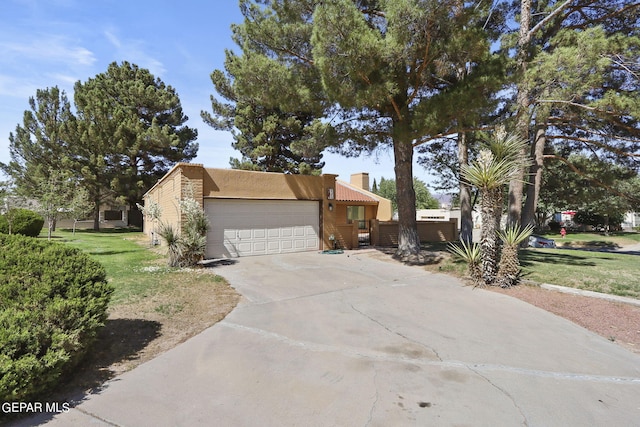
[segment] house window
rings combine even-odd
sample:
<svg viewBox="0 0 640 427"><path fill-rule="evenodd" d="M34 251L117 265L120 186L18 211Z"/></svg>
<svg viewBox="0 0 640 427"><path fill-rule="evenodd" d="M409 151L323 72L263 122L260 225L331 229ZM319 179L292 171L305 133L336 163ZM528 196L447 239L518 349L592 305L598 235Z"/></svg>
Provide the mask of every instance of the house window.
<svg viewBox="0 0 640 427"><path fill-rule="evenodd" d="M365 212L365 206L347 206L347 219L348 223L352 223L357 220L358 224L358 229L366 229Z"/></svg>
<svg viewBox="0 0 640 427"><path fill-rule="evenodd" d="M105 210L104 213L104 219L108 221L111 220L122 220L122 211L118 210Z"/></svg>

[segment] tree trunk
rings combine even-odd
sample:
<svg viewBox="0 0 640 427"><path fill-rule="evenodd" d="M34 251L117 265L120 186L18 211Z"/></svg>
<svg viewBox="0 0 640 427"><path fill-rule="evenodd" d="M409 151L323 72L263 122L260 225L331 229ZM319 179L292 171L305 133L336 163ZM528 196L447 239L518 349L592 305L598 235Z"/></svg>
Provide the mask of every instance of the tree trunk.
<svg viewBox="0 0 640 427"><path fill-rule="evenodd" d="M484 189L482 196L481 209L482 219L481 240L480 244L482 253L482 276L485 284L492 284L495 280L497 274L498 256L499 257L497 232L499 228L503 202L502 191L502 186L494 189Z"/></svg>
<svg viewBox="0 0 640 427"><path fill-rule="evenodd" d="M394 124L394 149L396 186L398 213L398 247L396 256L404 260L410 260L413 258L418 258L420 253L420 245L419 236L417 231L416 208L416 199L413 184L413 147L405 121L396 121Z"/></svg>
<svg viewBox="0 0 640 427"><path fill-rule="evenodd" d="M461 214L460 231L460 240L468 244L473 243L473 222L472 215L471 192L471 186L460 177L459 193ZM468 144L467 135L464 133L460 133L458 139L458 156L459 168L462 168L463 166L468 164Z"/></svg>
<svg viewBox="0 0 640 427"><path fill-rule="evenodd" d="M521 0L520 27L519 32L517 58L517 69L520 76L518 87L516 100L517 104L516 125L516 131L518 135L529 142L529 112L531 91L524 77L527 67L529 52L529 48L531 37L530 33L531 17L531 0ZM509 183L509 210L508 223L514 225L520 222L522 211L524 168L521 168L519 175ZM527 156L526 150L522 155Z"/></svg>
<svg viewBox="0 0 640 427"><path fill-rule="evenodd" d="M99 231L100 229L100 200L98 199L94 201L94 219L93 230L95 231Z"/></svg>
<svg viewBox="0 0 640 427"><path fill-rule="evenodd" d="M530 168L530 173L528 180L525 203L521 223L524 227L528 225L536 226L536 212L538 199L542 181L544 154L544 150L546 143L546 127L541 124L537 124L536 131L535 142L532 148L532 154L533 162Z"/></svg>

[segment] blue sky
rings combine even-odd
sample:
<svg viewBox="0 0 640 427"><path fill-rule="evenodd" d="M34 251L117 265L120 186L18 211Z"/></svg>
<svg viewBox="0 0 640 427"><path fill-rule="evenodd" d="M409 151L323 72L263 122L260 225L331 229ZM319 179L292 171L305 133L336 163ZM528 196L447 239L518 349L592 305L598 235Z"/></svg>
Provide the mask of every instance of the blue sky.
<svg viewBox="0 0 640 427"><path fill-rule="evenodd" d="M210 96L214 91L209 75L215 69L222 69L226 49L238 50L231 39L230 25L243 20L236 0L207 1L203 0L168 1L158 0L3 0L0 16L0 162L9 161L8 136L22 120L23 112L28 109L28 100L39 89L56 86L66 91L72 101L74 82L83 81L105 71L110 63L128 61L149 70L167 84L173 86L180 97L185 114L189 117L188 126L198 129L199 155L194 161L209 167L229 168L229 157L239 157L239 153L231 148L231 133L215 131L201 120L199 111L210 110ZM349 159L333 154L325 154L326 164L322 172L339 174L339 179L348 181L351 173L369 172L371 179L394 178L392 151L381 151L377 155ZM427 171L416 164L414 175L426 182L430 181Z"/></svg>

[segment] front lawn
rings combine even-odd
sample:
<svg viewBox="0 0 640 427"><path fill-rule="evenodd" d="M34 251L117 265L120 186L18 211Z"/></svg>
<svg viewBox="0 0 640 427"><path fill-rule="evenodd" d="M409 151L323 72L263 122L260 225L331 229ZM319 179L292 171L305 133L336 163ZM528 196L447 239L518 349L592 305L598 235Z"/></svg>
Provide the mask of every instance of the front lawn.
<svg viewBox="0 0 640 427"><path fill-rule="evenodd" d="M554 239L560 248L556 249L538 249L530 248L520 251L520 258L524 279L540 283L546 283L640 299L640 256L610 252L599 252L598 249L617 249L640 242L640 233L612 233L607 236L595 233L569 233L564 240L560 235L548 234L544 236ZM431 271L445 273L461 277L465 274L466 266L465 262L453 260L451 256L444 256L443 260L427 267ZM429 244L424 247L425 250L443 253L447 251L443 244Z"/></svg>
<svg viewBox="0 0 640 427"><path fill-rule="evenodd" d="M521 250L520 257L523 273L523 278L540 283L546 283L640 299L640 256L614 253L567 249L531 249Z"/></svg>
<svg viewBox="0 0 640 427"><path fill-rule="evenodd" d="M559 233L553 233L545 234L544 237L556 240L557 246L566 247L595 248L618 249L628 245L636 244L640 242L640 233L617 232L606 235L603 233L578 233L568 232L564 239Z"/></svg>
<svg viewBox="0 0 640 427"><path fill-rule="evenodd" d="M108 310L109 316L86 360L65 383L61 382L58 396L43 396L43 400L64 400L68 394L100 387L104 381L147 361L202 331L224 318L237 304L240 296L223 278L214 273L216 267L195 269L168 268L164 248L149 246L148 238L140 232L116 231L106 230L101 232L77 231L74 236L70 231L59 230L54 233L55 240L81 249L104 266L108 280L115 288Z"/></svg>
<svg viewBox="0 0 640 427"><path fill-rule="evenodd" d="M99 232L87 231L76 231L75 235L68 231L62 230L55 233L56 239L86 252L105 267L109 281L115 288L111 304L113 306L125 304L130 304L145 298L173 292L177 285L186 281L194 280L182 270L168 267L166 257L160 254L158 248L150 248L148 238L141 232L115 231L108 230ZM215 274L197 274L197 280L201 282L218 283L223 279ZM166 307L161 307L157 309L166 311Z"/></svg>

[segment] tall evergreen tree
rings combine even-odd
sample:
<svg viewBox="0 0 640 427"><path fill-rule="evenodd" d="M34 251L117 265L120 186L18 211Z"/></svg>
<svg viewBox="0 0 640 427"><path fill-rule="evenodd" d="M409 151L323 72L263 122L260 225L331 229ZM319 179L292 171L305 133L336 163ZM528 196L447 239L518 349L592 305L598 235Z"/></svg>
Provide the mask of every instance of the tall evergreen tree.
<svg viewBox="0 0 640 427"><path fill-rule="evenodd" d="M140 201L143 194L176 162L190 160L196 156L198 145L194 142L198 131L183 125L188 119L183 113L178 95L172 87L166 85L147 70L126 62L121 64L111 63L106 72L84 82L77 82L75 86L75 100L77 115L73 128L73 137L77 143L74 161L97 209L106 195L118 197L123 203L133 206ZM94 219L94 229L99 227L97 213Z"/></svg>
<svg viewBox="0 0 640 427"><path fill-rule="evenodd" d="M242 169L303 174L318 174L324 165L321 152L332 142L330 127L321 123L313 114L307 111L286 112L277 106L263 105L259 100L246 96L239 96L233 88L234 78L232 74L239 61L230 51L226 61L227 76L218 69L210 75L217 93L225 99L226 103L220 102L212 95L212 113L203 111L201 115L204 121L215 129L233 132L234 141L231 146L242 154L241 159L232 158L230 163L233 168Z"/></svg>
<svg viewBox="0 0 640 427"><path fill-rule="evenodd" d="M246 21L233 28L236 41L243 49L242 67L234 71L234 89L237 94L260 100L260 105L280 107L284 111L310 111L332 125L341 152L356 155L364 151L390 147L394 152L399 218L399 246L397 254L402 257L418 257L420 248L416 225L412 167L414 146L451 127L451 112L472 102L483 101L485 81L479 72L476 79L459 73L456 64L467 63L472 69L481 66L489 54L489 41L474 11L490 6L484 3L465 5L461 11L459 0L436 1L429 0L377 1L333 0L328 1L243 0L240 5ZM478 95L471 102L463 95L474 92Z"/></svg>
<svg viewBox="0 0 640 427"><path fill-rule="evenodd" d="M65 93L56 87L37 91L36 96L29 99L30 110L25 111L23 122L10 137L10 162L0 166L13 180L21 194L32 195L57 172L66 171L86 189L94 206L94 228L99 229L99 206L107 199L118 199L124 204L134 204L174 163L194 159L198 146L194 141L197 135L196 130L183 125L188 118L183 114L178 96L173 88L152 76L149 71L123 61L121 65L112 63L107 71L84 83L78 81L74 88L75 116Z"/></svg>
<svg viewBox="0 0 640 427"><path fill-rule="evenodd" d="M73 117L70 104L65 93L56 87L36 91L35 97L29 98L29 105L30 109L25 111L22 124L17 125L15 132L9 135L9 152L11 160L6 164L0 164L0 168L11 177L17 193L27 196L31 196L37 192L41 182L48 180L53 173L69 168L73 152L66 130L66 126Z"/></svg>
<svg viewBox="0 0 640 427"><path fill-rule="evenodd" d="M523 173L510 184L510 223L532 223L540 187L545 145L549 139L582 140L586 147L595 145L606 151L620 153L620 145L637 153L637 125L633 117L633 105L637 105L638 91L629 86L633 73L621 58L638 58L638 28L640 13L640 4L627 0L587 0L541 1L521 0L514 3L519 9L519 35L517 41L517 66L516 127L519 134L530 141L530 155L533 161L529 176L527 195L523 211ZM633 138L627 140L623 130L636 134Z"/></svg>

